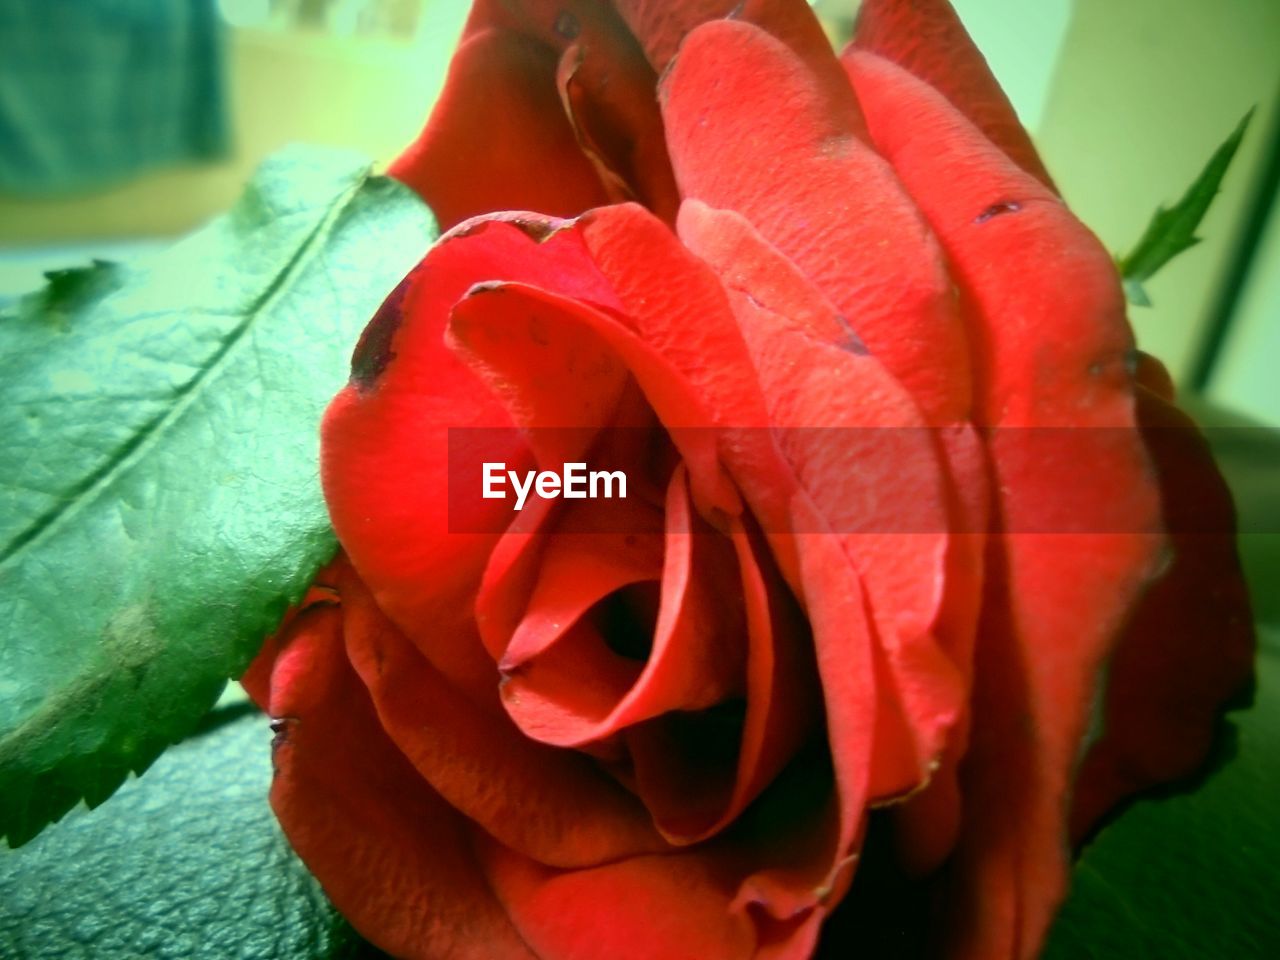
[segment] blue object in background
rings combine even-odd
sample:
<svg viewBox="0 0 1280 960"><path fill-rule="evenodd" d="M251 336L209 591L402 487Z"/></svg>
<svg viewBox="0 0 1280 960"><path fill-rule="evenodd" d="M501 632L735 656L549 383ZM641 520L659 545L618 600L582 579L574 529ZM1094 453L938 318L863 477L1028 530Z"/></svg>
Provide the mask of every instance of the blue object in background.
<svg viewBox="0 0 1280 960"><path fill-rule="evenodd" d="M0 4L0 191L24 195L61 193L99 186L160 166L222 157L228 149L224 72L218 20L213 0L3 0Z"/></svg>

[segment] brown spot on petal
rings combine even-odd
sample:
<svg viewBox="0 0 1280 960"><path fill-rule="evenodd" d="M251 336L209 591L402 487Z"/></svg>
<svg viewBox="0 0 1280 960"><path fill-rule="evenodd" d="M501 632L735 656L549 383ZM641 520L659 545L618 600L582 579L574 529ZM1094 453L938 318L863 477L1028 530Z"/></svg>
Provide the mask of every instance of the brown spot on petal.
<svg viewBox="0 0 1280 960"><path fill-rule="evenodd" d="M541 218L522 216L518 215L502 219L518 229L531 239L540 244L545 242L559 231L572 227L574 221L554 218Z"/></svg>
<svg viewBox="0 0 1280 960"><path fill-rule="evenodd" d="M560 231L572 228L577 221L572 219L544 216L518 211L508 211L500 213L487 214L462 221L440 236L437 242L437 247L465 238L476 236L498 223L509 225L519 230L537 243L541 244Z"/></svg>
<svg viewBox="0 0 1280 960"><path fill-rule="evenodd" d="M293 725L298 722L296 717L272 717L269 726L274 735L271 744L273 752L289 740L289 735Z"/></svg>
<svg viewBox="0 0 1280 960"><path fill-rule="evenodd" d="M1019 202L1010 200L998 202L988 207L974 219L974 223L979 224L984 223L998 216L1010 213L1015 213L1021 210L1022 206Z"/></svg>
<svg viewBox="0 0 1280 960"><path fill-rule="evenodd" d="M870 352L865 343L857 333L844 315L837 314L836 319L845 335L837 344L840 348L856 355L863 356L869 355Z"/></svg>
<svg viewBox="0 0 1280 960"><path fill-rule="evenodd" d="M365 328L352 354L350 379L360 392L366 392L375 386L388 365L395 355L390 346L403 318L403 302L410 284L411 275L400 282L388 296Z"/></svg>

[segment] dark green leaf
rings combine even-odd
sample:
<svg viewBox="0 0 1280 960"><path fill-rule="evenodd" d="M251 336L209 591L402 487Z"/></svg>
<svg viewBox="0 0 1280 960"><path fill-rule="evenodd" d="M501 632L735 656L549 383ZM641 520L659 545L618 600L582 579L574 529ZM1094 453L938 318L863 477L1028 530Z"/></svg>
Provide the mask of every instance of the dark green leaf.
<svg viewBox="0 0 1280 960"><path fill-rule="evenodd" d="M1195 233L1215 196L1252 116L1252 109L1227 139L1214 153L1205 167L1180 200L1171 208L1159 207L1139 241L1127 255L1116 257L1128 299L1136 305L1151 306L1151 301L1142 285L1174 257L1201 241Z"/></svg>
<svg viewBox="0 0 1280 960"><path fill-rule="evenodd" d="M1256 705L1233 716L1236 754L1194 791L1138 801L1091 841L1074 870L1071 896L1059 915L1045 960L1126 960L1149 957L1164 960L1204 960L1217 957L1250 960L1280 955L1280 914L1275 907L1280 891L1277 869L1280 856L1280 635L1273 633L1260 658Z"/></svg>
<svg viewBox="0 0 1280 960"><path fill-rule="evenodd" d="M63 823L18 851L0 851L0 955L8 960L131 960L144 956L188 960L350 960L382 956L362 941L334 911L315 882L289 848L268 805L270 733L265 716L231 704L214 712L215 725L166 753L143 779L128 781L109 804L95 811L76 810Z"/></svg>
<svg viewBox="0 0 1280 960"><path fill-rule="evenodd" d="M369 173L369 163L345 153L293 151L266 163L233 211L140 268L106 265L56 275L49 287L0 317L0 684L0 833L17 846L84 798L93 807L192 728L230 676L237 675L334 546L318 484L318 423L323 407L345 380L351 345L381 300L425 250L431 234L430 213L405 187Z"/></svg>

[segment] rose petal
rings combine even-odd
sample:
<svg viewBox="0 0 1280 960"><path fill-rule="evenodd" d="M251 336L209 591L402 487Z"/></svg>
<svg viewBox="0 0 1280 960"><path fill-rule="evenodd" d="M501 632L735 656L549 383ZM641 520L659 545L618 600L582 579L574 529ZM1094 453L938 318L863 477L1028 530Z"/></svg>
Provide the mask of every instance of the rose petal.
<svg viewBox="0 0 1280 960"><path fill-rule="evenodd" d="M659 213L672 218L678 201L666 153L661 119L651 94L657 77L639 45L610 4L581 0L522 0L516 3L481 0L473 5L442 96L421 136L392 165L391 172L428 198L445 228L474 215L509 209L538 209L557 214L576 214L607 199L638 199ZM555 177L527 176L530 168L556 170Z"/></svg>
<svg viewBox="0 0 1280 960"><path fill-rule="evenodd" d="M384 617L358 579L349 576L341 585L345 615L345 639L351 660L372 696L382 727L426 781L452 805L501 842L544 863L562 867L590 865L630 855L666 849L640 803L584 755L539 745L522 735L504 714L492 714L477 708L444 681Z"/></svg>
<svg viewBox="0 0 1280 960"><path fill-rule="evenodd" d="M817 888L829 876L823 859L831 847L835 821L829 766L800 763L789 767L778 787L740 823L732 843L703 845L659 856L636 857L578 872L549 869L494 843L481 843L478 848L491 883L527 943L546 955L558 957L641 956L704 957L747 956L755 958L801 957L816 935L816 925L825 913L824 898L839 899L847 888L850 872L844 864L832 886Z"/></svg>
<svg viewBox="0 0 1280 960"><path fill-rule="evenodd" d="M384 950L414 960L453 958L532 960L533 955L524 945L493 894L470 849L466 821L419 777L381 731L367 696L346 659L342 638L343 609L333 603L314 605L295 616L274 647L257 661L270 671L270 710L281 726L272 752L275 769L270 801L293 847L317 876L337 909L363 934Z"/></svg>
<svg viewBox="0 0 1280 960"><path fill-rule="evenodd" d="M499 210L538 210L566 217L607 201L607 194L580 147L560 104L555 85L557 54L532 39L505 28L471 31L455 52L442 93L422 134L391 165L388 172L418 192L429 205L443 230L470 217ZM555 176L529 174L534 170L555 171Z"/></svg>
<svg viewBox="0 0 1280 960"><path fill-rule="evenodd" d="M265 712L270 712L271 676L275 662L292 635L294 622L298 617L314 608L339 603L335 584L349 567L349 560L340 552L333 560L316 574L302 601L287 610L275 633L265 639L259 651L239 681L254 703Z"/></svg>
<svg viewBox="0 0 1280 960"><path fill-rule="evenodd" d="M702 827L698 837L709 836L731 823L777 776L821 720L821 688L814 663L811 631L794 597L788 591L758 529L735 524L731 530L745 602L748 634L747 669L747 705L734 792L718 821Z"/></svg>
<svg viewBox="0 0 1280 960"><path fill-rule="evenodd" d="M491 843L479 848L490 883L523 938L539 956L568 960L651 960L656 957L678 960L748 960L754 956L755 935L749 918L729 911L738 879L708 855L696 853L628 859L586 870L555 871Z"/></svg>
<svg viewBox="0 0 1280 960"><path fill-rule="evenodd" d="M630 205L596 211L576 224L550 229L489 222L468 225L441 247L463 250L473 241L485 250L455 254L463 263L498 256L534 273L544 263L561 288L582 290L568 310L605 340L629 369L664 424L668 424L689 468L700 510L719 510L734 516L736 493L716 476L719 466L696 447L717 423L742 423L752 429L724 440L738 476L752 485L751 494L767 530L820 529L821 522L797 492L795 479L760 427L769 424L745 349L716 279L651 214ZM817 867L824 876L836 876L857 836L865 807L866 781L876 704L860 583L855 572L828 535L769 533L784 574L800 591L813 624L841 793L839 829L831 849ZM578 241L589 254L598 278L607 279L610 290L593 292L582 278L570 252ZM394 391L397 375L410 384L419 375L423 391L430 386L424 372L392 362L375 394ZM566 301L540 290L535 277L522 294ZM618 302L617 315L595 307L613 295ZM511 244L480 242L488 231ZM795 510L811 511L794 523L785 518Z"/></svg>
<svg viewBox="0 0 1280 960"><path fill-rule="evenodd" d="M763 428L769 421L745 346L716 279L655 217L633 204L594 210L563 231L582 241L600 277L606 280L618 305L607 313L579 299L574 303L532 285L520 288L522 294L555 300L609 344L630 371L682 453L700 512L720 510L733 517L735 493L715 478L720 467L696 446L709 437L722 437L720 454L732 463L735 478L747 485L785 577L801 595L812 623L841 795L839 829L818 868L827 879L837 874L858 834L866 803L866 786L877 704L863 595L857 574L829 534L790 534L777 531L822 529L822 523ZM511 259L532 263L552 241L540 247L530 235L523 255L511 250ZM747 427L738 432L719 423ZM567 273L560 282L577 282Z"/></svg>
<svg viewBox="0 0 1280 960"><path fill-rule="evenodd" d="M903 793L925 781L968 694L955 664L946 656L934 632L941 628L972 634L975 622L939 625L949 547L947 497L934 436L927 430L913 401L875 358L861 350L837 347L838 317L817 291L738 215L688 200L679 217L680 236L720 274L753 359L784 454L823 517L829 522L863 578L890 676L882 700L881 735L891 741L878 744L871 789L878 798Z"/></svg>
<svg viewBox="0 0 1280 960"><path fill-rule="evenodd" d="M538 561L522 597L511 604L512 609L523 600L520 616L504 631L507 642L498 659L503 670L515 670L546 651L581 617L604 598L631 585L646 583L658 584L662 578L664 540L662 511L651 505L637 505L631 508L606 500L564 506L555 522L536 534L542 541L538 550ZM487 615L489 603L497 598L491 589L482 591L478 614Z"/></svg>
<svg viewBox="0 0 1280 960"><path fill-rule="evenodd" d="M668 493L665 515L666 532L658 566L642 564L610 583L608 593L644 578L661 583L661 594L652 636L652 647L643 663L614 653L598 631L580 618L606 594L594 589L585 593L579 587L585 569L618 565L618 557L647 551L638 531L617 536L587 533L566 543L554 532L544 553L542 570L526 611L501 664L508 677L502 692L509 713L530 737L560 746L576 746L611 736L623 728L673 710L700 710L742 692L743 661L746 655L739 586L729 582L733 559L723 554L733 548L705 524L696 524L691 514L684 471L677 468ZM549 613L552 630L545 629Z"/></svg>
<svg viewBox="0 0 1280 960"><path fill-rule="evenodd" d="M630 36L611 34L607 45L588 40L573 44L562 55L556 77L557 88L580 145L614 200L637 200L664 220L673 220L680 201L668 159L662 121L652 94L657 79Z"/></svg>
<svg viewBox="0 0 1280 960"><path fill-rule="evenodd" d="M714 678L735 676L735 656L703 642L730 636L722 617L700 616L696 620L716 624L716 630L689 629L688 589L674 589L672 557L695 556L669 542L667 574L658 634L646 668L638 677L616 668L593 631L571 626L606 594L651 575L642 569L609 573L628 552L616 534L604 530L574 541L553 528L545 545L535 548L529 539L517 544L509 533L492 557L476 609L490 648L512 674L503 690L509 709L531 737L562 746L578 746L609 737L623 727L674 709L697 710L721 700L729 688ZM756 690L749 699L747 744L739 770L734 763L725 788L733 798L708 804L709 813L694 815L685 803L661 801L652 790L647 798L667 836L701 836L721 828L760 788L762 771L776 770L794 748L796 730L803 728L807 711L796 708L794 717L783 720L771 706L776 695L790 704L794 654L780 657L779 693L774 691L772 652L759 651L773 640L754 635L750 645L758 661ZM532 290L508 285L486 291L483 300L505 300L503 308L490 311L492 320L540 316L544 344L579 336L559 329L587 316L580 307ZM714 581L719 564L702 562L699 575L677 578L686 585ZM586 683L592 665L615 681L611 684ZM525 423L547 425L553 421L533 415L522 418ZM540 348L529 343L512 356L526 356ZM567 415L576 423L585 420L576 407ZM693 539L700 545L711 538L708 530ZM531 595L527 607L511 598ZM668 519L682 512L669 503ZM559 318L545 310L560 308Z"/></svg>
<svg viewBox="0 0 1280 960"><path fill-rule="evenodd" d="M864 52L845 59L878 149L889 159L941 240L963 294L973 302L974 341L981 349L979 396L982 422L995 428L989 440L1005 534L988 556L987 591L977 659L972 749L964 770L966 821L953 894L957 931L952 943L957 957L1033 956L1066 886L1066 803L1101 664L1159 556L1158 496L1134 421L1133 382L1126 366L1132 343L1117 277L1107 252L1045 187L1017 167L940 94L900 68Z"/></svg>
<svg viewBox="0 0 1280 960"><path fill-rule="evenodd" d="M967 420L970 404L969 353L950 282L937 243L887 163L826 108L813 72L776 39L744 22L719 21L702 25L688 36L677 60L662 82L660 95L673 164L683 195L740 214L822 291L869 350L907 388L933 426ZM849 339L847 330L831 335L833 341Z"/></svg>
<svg viewBox="0 0 1280 960"><path fill-rule="evenodd" d="M819 691L801 616L768 562L743 526L735 523L728 540L692 520L683 471L677 471L668 505L669 528L690 525L692 535L669 536L663 606L648 667L629 698L620 705L619 717L629 723L650 720L627 733L637 789L665 836L673 842L689 845L724 830L788 762L816 722ZM723 554L725 548L737 552L736 560ZM680 598L680 606L668 603L669 596Z"/></svg>
<svg viewBox="0 0 1280 960"><path fill-rule="evenodd" d="M672 366L659 345L648 342L645 335L629 325L635 318L623 312L616 315L538 288L509 286L512 292L553 302L564 312L605 341L626 367L669 436L687 470L700 508L735 515L741 510L741 502L718 461L716 423L694 385ZM682 299L687 276L666 277L669 294L676 299ZM589 215L608 209L642 209L629 205L625 208L604 208Z"/></svg>
<svg viewBox="0 0 1280 960"><path fill-rule="evenodd" d="M1136 382L1151 392L1154 396L1172 404L1176 398L1176 389L1170 374L1161 361L1142 350L1138 350L1136 368L1134 374Z"/></svg>
<svg viewBox="0 0 1280 960"><path fill-rule="evenodd" d="M542 468L559 471L564 463L580 460L597 430L611 422L627 382L627 371L607 345L581 324L565 323L557 304L522 295L508 284L492 283L473 287L452 310L446 341L503 402L513 422L525 432ZM591 270L584 256L579 269Z"/></svg>
<svg viewBox="0 0 1280 960"><path fill-rule="evenodd" d="M870 349L909 387L931 425L960 423L969 416L968 349L938 247L886 164L827 112L810 76L760 38L749 53L728 40L718 48L709 28L705 28L702 54L690 44L667 79L665 111L669 123L681 126L670 133L678 174L686 192L745 213L840 305ZM982 537L987 515L987 470L975 436L965 425L943 432L954 529L976 532L952 537L948 553L942 641L965 679L970 672L972 641L982 574ZM937 863L951 847L958 817L953 790L940 783L921 824L912 858L923 867ZM961 721L935 780L952 781L966 737ZM716 161L727 141L740 144L736 155L759 158L759 166L723 165ZM706 59L701 70L690 66L681 101L677 74L696 55ZM819 334L830 342L849 342L848 332L827 330ZM838 203L813 206L814 195L840 198ZM778 111L758 110L760 102L777 102Z"/></svg>
<svg viewBox="0 0 1280 960"><path fill-rule="evenodd" d="M480 645L474 644L471 608L475 587L496 541L508 502L475 499L467 516L451 515L451 498L440 495L449 489L452 457L475 465L487 460L517 465L527 457L527 446L498 400L446 345L444 332L451 310L474 285L496 280L548 275L579 278L571 293L594 299L611 296L594 273L567 269L585 259L581 247L560 221L514 216L463 226L437 243L371 323L355 353L353 382L331 402L322 427L321 474L330 515L340 541L382 609L449 680L480 703L497 704L494 666ZM463 428L463 449L451 449L450 428ZM541 253L530 266L530 249Z"/></svg>
<svg viewBox="0 0 1280 960"><path fill-rule="evenodd" d="M866 110L876 147L890 162L943 245L962 293L972 298L974 328L969 331L978 358L978 418L983 424L1084 426L1092 415L1097 425L1132 425L1131 362L1133 343L1113 265L1096 239L1049 190L1011 163L935 90L886 60L854 50L844 61ZM1098 410L1122 411L1101 419Z"/></svg>
<svg viewBox="0 0 1280 960"><path fill-rule="evenodd" d="M628 364L663 422L690 423L690 409L702 411L700 423L717 426L722 456L762 525L782 575L800 598L811 623L840 795L838 828L827 864L833 876L856 839L865 810L877 698L861 583L847 556L829 533L791 533L824 529L822 519L765 430L769 420L747 349L718 281L654 216L629 205L596 210L579 222L585 245L618 297L636 342L619 337L615 349L636 354Z"/></svg>
<svg viewBox="0 0 1280 960"><path fill-rule="evenodd" d="M731 532L747 620L747 647L745 712L739 715L728 702L695 717L666 717L628 736L636 771L637 786L666 837L676 843L699 842L729 827L793 757L820 720L821 689L816 674L809 631L799 608L784 586L758 533L736 524ZM729 743L722 730L733 730L734 740ZM698 790L692 786L697 779L705 782Z"/></svg>
<svg viewBox="0 0 1280 960"><path fill-rule="evenodd" d="M1020 167L1050 189L1055 188L1028 135L1015 114L1013 107L948 0L864 0L860 7L850 50L862 50L892 61L935 88Z"/></svg>
<svg viewBox="0 0 1280 960"><path fill-rule="evenodd" d="M860 855L847 853L832 866L829 857L846 828L830 752L813 744L794 758L739 820L731 834L733 844L722 847L725 860L750 873L739 889L734 908L746 910L758 923L765 940L772 926L792 927L809 916L831 910L849 890ZM865 819L857 824L852 841L854 849L860 848L865 834Z"/></svg>
<svg viewBox="0 0 1280 960"><path fill-rule="evenodd" d="M644 48L654 69L660 74L669 68L689 33L705 22L728 18L753 24L784 43L810 70L821 86L826 110L854 128L860 128L860 116L856 105L838 71L834 69L830 42L808 3L798 0L682 0L676 4L668 0L615 0L615 5Z"/></svg>
<svg viewBox="0 0 1280 960"><path fill-rule="evenodd" d="M938 431L950 480L948 510L953 523L947 560L946 589L939 617L938 640L957 669L963 689L972 690L974 653L985 579L986 532L991 522L993 491L987 455L977 431L967 423ZM908 871L924 875L940 866L953 849L960 833L962 809L958 779L959 765L968 747L972 712L962 710L926 787L895 808L899 860Z"/></svg>

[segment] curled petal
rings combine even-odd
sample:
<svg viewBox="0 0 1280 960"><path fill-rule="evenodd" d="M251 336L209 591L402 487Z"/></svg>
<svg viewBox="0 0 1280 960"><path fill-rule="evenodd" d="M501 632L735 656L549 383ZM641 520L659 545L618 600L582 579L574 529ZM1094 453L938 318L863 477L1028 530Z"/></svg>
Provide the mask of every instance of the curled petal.
<svg viewBox="0 0 1280 960"><path fill-rule="evenodd" d="M344 581L345 640L351 660L372 696L381 725L418 772L450 804L504 844L548 864L564 867L589 865L629 855L666 849L640 803L585 756L540 745L526 738L504 714L491 714L476 708L428 665L379 611L356 577Z"/></svg>
<svg viewBox="0 0 1280 960"><path fill-rule="evenodd" d="M732 583L732 546L704 524L694 523L683 469L676 469L668 492L664 534L656 551L645 549L650 538L635 532L617 537L586 533L567 542L561 535L551 534L525 616L513 634L501 665L508 675L502 691L509 711L524 731L536 739L562 746L577 746L614 735L629 726L674 710L697 711L743 693L743 620L740 588ZM597 626L584 616L600 601L624 587L647 582L658 589L659 600L647 625L640 619L650 650L616 651L622 641L617 624ZM608 591L580 589L584 570L619 567L617 556L654 553L657 563L637 562L633 570L603 581ZM625 607L619 616L632 621L640 611ZM617 690L607 680L616 676Z"/></svg>
<svg viewBox="0 0 1280 960"><path fill-rule="evenodd" d="M342 639L344 611L336 602L325 602L300 611L256 664L269 678L268 704L277 726L271 803L292 846L320 879L327 895L358 930L384 950L412 960L534 960L494 895L473 854L466 820L421 778L383 733L368 697L347 660Z"/></svg>
<svg viewBox="0 0 1280 960"><path fill-rule="evenodd" d="M452 310L446 341L475 371L507 409L515 425L524 431L541 465L558 470L563 463L579 460L598 429L611 423L627 383L627 370L606 344L585 325L565 321L562 302L530 296L511 283L496 280L473 287ZM584 259L579 266L591 269Z"/></svg>

